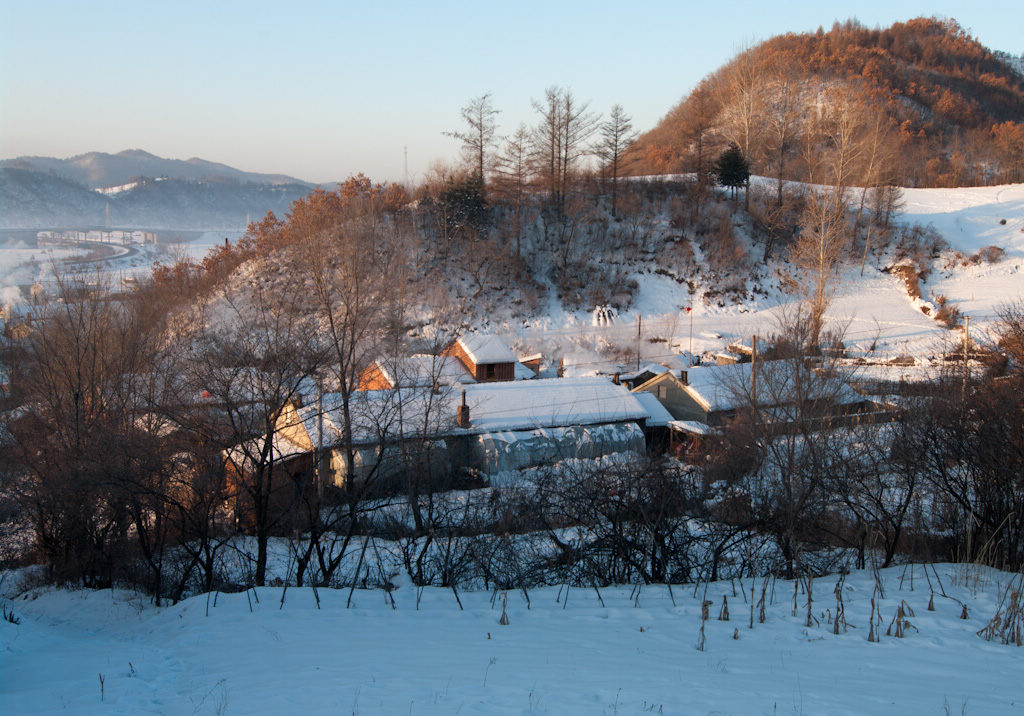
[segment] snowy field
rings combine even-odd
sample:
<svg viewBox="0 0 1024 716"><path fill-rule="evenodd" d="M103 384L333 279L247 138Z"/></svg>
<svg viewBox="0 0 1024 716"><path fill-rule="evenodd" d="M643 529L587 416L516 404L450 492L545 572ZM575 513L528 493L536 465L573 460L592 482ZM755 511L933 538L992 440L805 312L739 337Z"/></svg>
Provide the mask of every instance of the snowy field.
<svg viewBox="0 0 1024 716"><path fill-rule="evenodd" d="M807 594L801 589L793 616L794 583L766 584L766 621L751 624L750 581L693 586L600 589L593 590L546 588L529 591L529 609L523 593L460 593L461 611L451 590L425 588L417 610L417 590L405 582L392 592L356 590L347 609L348 590L319 589L320 609L311 589L288 589L283 605L280 587L191 599L167 608L153 608L146 599L126 592L34 589L5 602L21 623L0 622L0 714L281 714L304 713L389 714L1009 714L1024 710L1024 649L983 640L977 634L995 613L1000 591L1013 576L980 568L939 565L933 569L901 567L881 571L880 643L867 641L874 580L868 571L848 575L842 590L848 629L834 633L836 575L813 580L812 626L807 627ZM904 638L885 635L900 603L910 612ZM704 598L710 604L703 651L697 650ZM723 597L727 597L731 620L719 621ZM506 598L509 625L499 623ZM755 600L765 585L756 581Z"/></svg>

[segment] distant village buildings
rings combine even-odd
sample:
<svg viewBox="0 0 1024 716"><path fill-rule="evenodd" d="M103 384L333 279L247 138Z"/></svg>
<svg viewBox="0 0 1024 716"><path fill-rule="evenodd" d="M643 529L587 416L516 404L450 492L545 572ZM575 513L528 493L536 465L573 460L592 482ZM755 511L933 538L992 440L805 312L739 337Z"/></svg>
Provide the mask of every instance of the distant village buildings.
<svg viewBox="0 0 1024 716"><path fill-rule="evenodd" d="M86 231L78 230L46 230L37 232L36 238L39 246L75 244L85 242L107 243L127 245L132 244L146 245L156 243L157 236L155 232L136 230L90 230Z"/></svg>

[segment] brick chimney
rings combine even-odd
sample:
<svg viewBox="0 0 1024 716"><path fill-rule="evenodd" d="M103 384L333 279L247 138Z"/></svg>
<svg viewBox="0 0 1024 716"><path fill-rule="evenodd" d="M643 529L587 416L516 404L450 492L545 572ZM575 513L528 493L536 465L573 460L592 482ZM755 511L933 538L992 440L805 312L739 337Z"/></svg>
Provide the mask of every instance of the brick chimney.
<svg viewBox="0 0 1024 716"><path fill-rule="evenodd" d="M462 402L457 411L457 425L461 428L468 428L470 424L470 411L469 407L466 403L466 393L464 389L462 392Z"/></svg>

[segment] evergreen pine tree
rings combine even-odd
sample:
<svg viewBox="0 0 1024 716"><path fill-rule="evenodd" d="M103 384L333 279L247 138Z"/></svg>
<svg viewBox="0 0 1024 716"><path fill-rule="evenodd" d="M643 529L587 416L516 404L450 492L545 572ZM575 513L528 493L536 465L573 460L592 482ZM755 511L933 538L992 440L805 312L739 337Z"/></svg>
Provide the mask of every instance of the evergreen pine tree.
<svg viewBox="0 0 1024 716"><path fill-rule="evenodd" d="M732 142L727 149L722 152L716 163L716 172L719 184L730 188L732 197L735 198L737 189L746 185L749 179L749 163L736 143Z"/></svg>

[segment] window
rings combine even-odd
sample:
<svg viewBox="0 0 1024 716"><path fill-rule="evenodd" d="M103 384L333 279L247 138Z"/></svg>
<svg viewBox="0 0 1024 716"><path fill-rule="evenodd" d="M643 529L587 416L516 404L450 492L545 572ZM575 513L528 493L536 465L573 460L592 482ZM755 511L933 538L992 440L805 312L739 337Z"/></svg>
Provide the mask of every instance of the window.
<svg viewBox="0 0 1024 716"><path fill-rule="evenodd" d="M663 385L659 385L657 388L657 398L661 400L665 399L667 396L667 386Z"/></svg>

